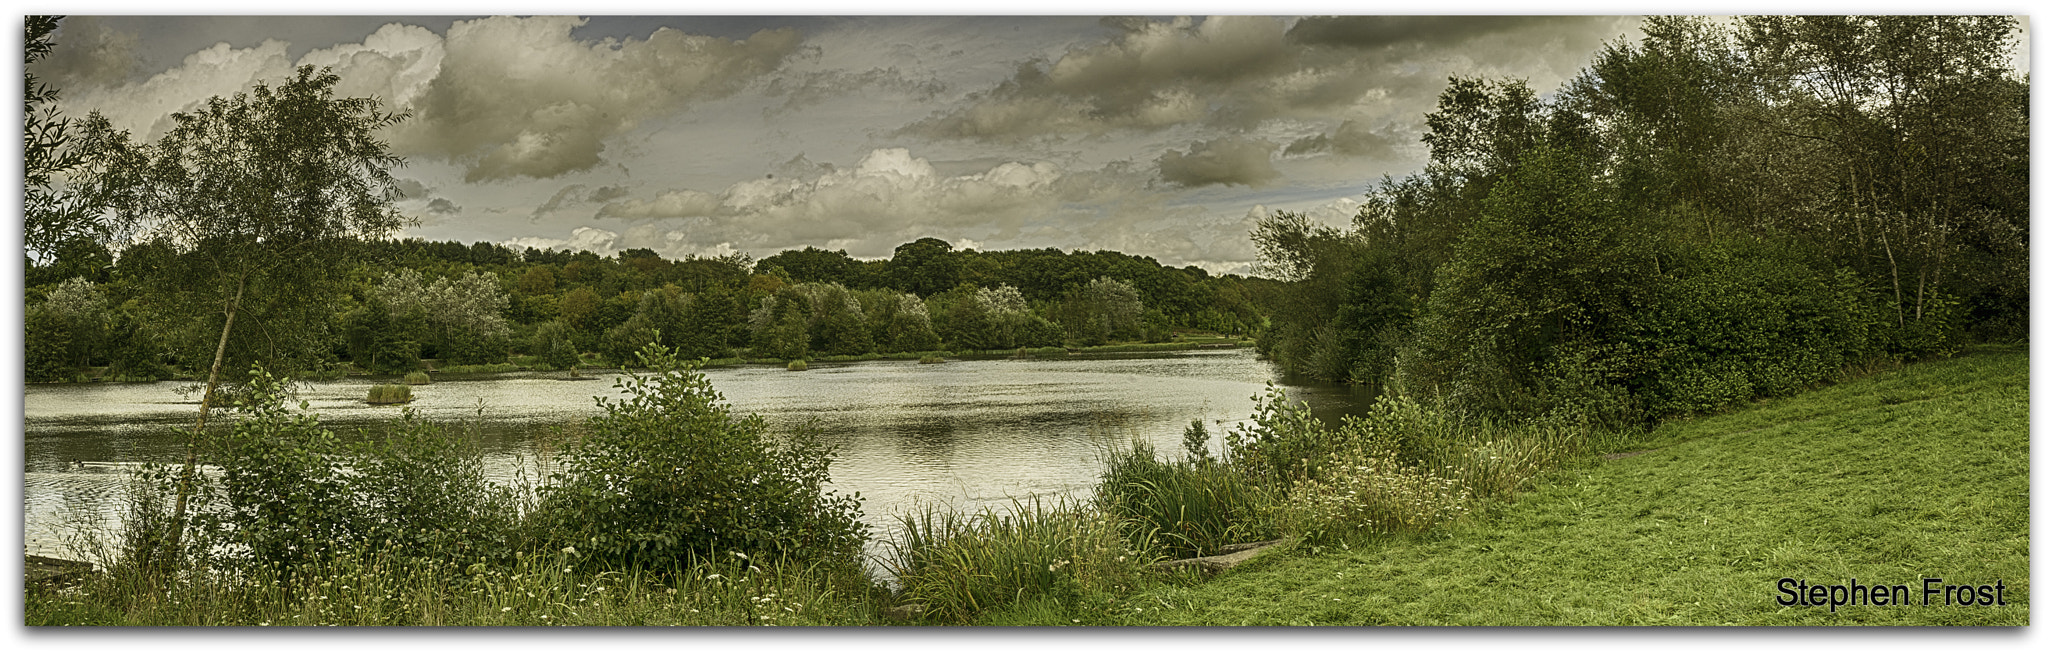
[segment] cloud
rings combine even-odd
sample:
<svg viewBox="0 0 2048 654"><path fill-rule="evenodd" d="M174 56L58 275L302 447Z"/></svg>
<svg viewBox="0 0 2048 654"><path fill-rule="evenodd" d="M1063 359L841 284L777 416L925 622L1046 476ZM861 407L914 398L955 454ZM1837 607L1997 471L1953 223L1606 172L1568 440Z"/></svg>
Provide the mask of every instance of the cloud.
<svg viewBox="0 0 2048 654"><path fill-rule="evenodd" d="M643 40L580 42L569 33L584 20L564 17L492 18L454 23L445 38L445 53L434 81L414 103L415 120L398 127L401 154L426 154L466 163L465 182L494 181L520 177L547 178L590 169L602 162L606 139L625 133L643 120L675 111L691 102L726 96L776 68L797 49L799 38L794 29L763 30L741 40L698 36L663 27Z"/></svg>
<svg viewBox="0 0 2048 654"><path fill-rule="evenodd" d="M1315 134L1301 138L1289 143L1282 154L1291 156L1333 152L1344 155L1380 159L1389 159L1399 155L1399 149L1418 139L1402 135L1388 135L1396 129L1389 125L1381 131L1375 131L1354 120L1346 120L1339 125L1334 135Z"/></svg>
<svg viewBox="0 0 2048 654"><path fill-rule="evenodd" d="M768 110L769 115L777 115L804 108L823 104L850 94L879 92L899 95L915 102L929 102L947 90L947 84L935 79L912 79L894 67L884 68L872 68L858 73L845 70L826 70L772 78L763 91L764 96L785 98L783 103Z"/></svg>
<svg viewBox="0 0 2048 654"><path fill-rule="evenodd" d="M1327 16L1302 18L1285 33L1288 41L1301 44L1364 49L1397 46L1419 47L1453 45L1491 34L1526 29L1570 30L1584 22L1580 18L1560 16Z"/></svg>
<svg viewBox="0 0 2048 654"><path fill-rule="evenodd" d="M153 141L173 126L171 114L193 110L212 97L229 97L247 90L256 81L282 82L294 68L286 55L287 43L268 39L255 47L239 49L220 43L186 56L180 65L141 82L115 85L83 84L62 90L62 102L68 115L81 115L90 111L100 111L116 129L128 130L142 140Z"/></svg>
<svg viewBox="0 0 2048 654"><path fill-rule="evenodd" d="M459 214L462 208L446 198L436 198L427 204L426 211L432 213L446 215Z"/></svg>
<svg viewBox="0 0 2048 654"><path fill-rule="evenodd" d="M1543 90L1575 74L1603 39L1618 37L1634 19L1609 17L1356 17L1285 19L1266 17L1222 16L1196 20L1102 19L1116 32L1100 40L1073 45L1056 57L1025 62L1004 80L969 95L961 105L943 109L900 129L899 134L998 143L1095 137L1115 133L1149 133L1181 126L1248 135L1274 119L1312 120L1330 124L1349 119L1414 122L1430 109L1449 74L1521 77Z"/></svg>
<svg viewBox="0 0 2048 654"><path fill-rule="evenodd" d="M938 137L1004 141L1055 134L1097 134L1120 129L1152 130L1206 119L1214 112L1208 99L1215 93L1243 82L1285 72L1294 67L1293 54L1286 45L1281 20L1267 17L1212 17L1197 23L1185 18L1162 22L1125 19L1109 21L1123 30L1108 42L1076 47L1054 61L1032 61L1022 64L1009 79L989 90L975 94L965 108L943 112L905 128L906 132Z"/></svg>
<svg viewBox="0 0 2048 654"><path fill-rule="evenodd" d="M138 84L90 85L67 101L68 106L103 109L116 124L151 140L162 131L171 112L188 110L212 96L229 96L259 81L280 82L298 63L332 67L340 77L338 96L379 98L387 111L408 111L412 118L389 129L394 154L446 160L463 166L466 183L552 177L591 169L605 162L606 141L625 134L647 119L673 114L691 103L728 96L778 68L799 46L800 36L792 29L764 30L742 39L698 36L663 27L643 39L584 41L570 35L584 20L566 17L495 17L453 23L444 37L418 26L387 24L360 42L313 50L294 62L287 58L288 44L274 40L241 50L222 43L188 56L182 64Z"/></svg>
<svg viewBox="0 0 2048 654"><path fill-rule="evenodd" d="M142 60L138 52L139 36L114 29L95 16L66 17L61 23L59 31L51 37L55 46L47 56L28 68L43 81L59 89L82 85L104 86L128 83L142 71Z"/></svg>
<svg viewBox="0 0 2048 654"><path fill-rule="evenodd" d="M1202 141L1192 144L1188 152L1168 151L1157 160L1160 176L1169 183L1189 188L1213 185L1233 185L1260 186L1280 176L1271 163L1271 155L1276 145L1266 141L1231 136L1211 141Z"/></svg>

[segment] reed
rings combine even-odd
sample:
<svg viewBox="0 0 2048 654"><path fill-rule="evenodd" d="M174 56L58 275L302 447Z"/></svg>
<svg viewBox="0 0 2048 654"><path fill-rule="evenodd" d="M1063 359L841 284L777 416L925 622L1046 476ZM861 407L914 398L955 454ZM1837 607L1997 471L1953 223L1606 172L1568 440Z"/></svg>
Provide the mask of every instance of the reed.
<svg viewBox="0 0 2048 654"><path fill-rule="evenodd" d="M378 384L371 387L365 402L374 405L395 404L409 402L413 399L410 386L402 384Z"/></svg>
<svg viewBox="0 0 2048 654"><path fill-rule="evenodd" d="M1082 503L1063 499L1050 503L1034 498L1027 502L1013 498L1007 514L986 507L973 514L925 506L898 518L902 528L883 564L896 576L904 599L925 604L926 620L962 623L991 610L1038 598L1070 601L1084 596L1124 592L1133 588L1149 558L1145 546L1125 542L1123 521Z"/></svg>
<svg viewBox="0 0 2048 654"><path fill-rule="evenodd" d="M415 371L405 375L404 379L404 383L408 385L424 385L432 382L431 377L426 373L422 371Z"/></svg>
<svg viewBox="0 0 2048 654"><path fill-rule="evenodd" d="M1129 449L1111 454L1097 490L1097 500L1105 511L1126 521L1132 538L1153 541L1162 552L1177 559L1217 553L1222 545L1270 539L1279 536L1278 524L1271 518L1275 500L1269 492L1252 483L1238 469L1202 458L1180 461L1159 461L1151 444L1135 440Z"/></svg>

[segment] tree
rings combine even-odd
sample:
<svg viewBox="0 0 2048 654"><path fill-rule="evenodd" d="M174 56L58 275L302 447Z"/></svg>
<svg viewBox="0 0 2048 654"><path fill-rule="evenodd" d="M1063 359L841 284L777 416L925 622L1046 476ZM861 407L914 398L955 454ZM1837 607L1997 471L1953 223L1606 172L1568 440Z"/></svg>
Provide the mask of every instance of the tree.
<svg viewBox="0 0 2048 654"><path fill-rule="evenodd" d="M93 219L96 213L82 197L61 195L55 187L57 177L86 166L86 150L73 144L70 120L57 112L58 91L39 81L33 72L25 72L23 161L24 187L24 246L28 250L48 256L66 242L83 238L103 240L111 233L110 225ZM52 38L62 18L58 16L27 16L25 22L25 68L47 56L54 44Z"/></svg>
<svg viewBox="0 0 2048 654"><path fill-rule="evenodd" d="M175 249L177 266L160 286L180 306L208 320L218 316L220 326L181 482L168 552L176 552L197 448L226 361L235 360L230 370L250 370L254 361L267 361L266 369L290 370L311 360L307 336L322 333L331 319L315 299L341 276L335 273L351 239L384 237L408 221L391 207L399 192L390 168L403 164L375 134L405 117L380 111L376 99L334 97L338 75L306 65L276 89L262 83L231 98L216 97L194 112L172 114L173 126L156 144L134 145L97 113L85 125L105 174L93 176L84 184L93 197L107 198L116 217ZM234 331L238 321L246 312L250 329Z"/></svg>

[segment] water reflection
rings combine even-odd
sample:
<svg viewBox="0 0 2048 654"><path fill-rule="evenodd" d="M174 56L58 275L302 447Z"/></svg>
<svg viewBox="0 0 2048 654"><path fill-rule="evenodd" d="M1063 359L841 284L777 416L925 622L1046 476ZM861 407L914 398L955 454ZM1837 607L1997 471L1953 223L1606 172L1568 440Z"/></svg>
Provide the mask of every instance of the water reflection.
<svg viewBox="0 0 2048 654"><path fill-rule="evenodd" d="M809 425L840 452L832 470L832 490L862 495L867 520L884 537L893 531L894 517L924 502L962 508L1007 507L1011 498L1089 493L1105 454L1138 438L1178 456L1183 428L1194 418L1206 422L1217 452L1225 431L1250 417L1254 398L1275 378L1274 368L1245 349L1112 357L963 361L928 366L910 362L819 363L802 373L765 366L709 370L705 375L739 414L757 413L777 430ZM182 383L31 386L25 390L25 496L29 552L61 555L57 538L63 515L84 512L112 515L118 507L120 475L67 470L67 461L168 461L182 454L178 429L188 427L197 405L176 392ZM549 433L600 412L595 397L617 397L614 374L583 382L536 374L461 378L443 375L433 384L416 388L411 410L432 421L473 423L481 436L489 477L508 484L534 479L536 459L548 456ZM339 433L376 428L401 410L362 404L371 380L352 379L303 385L297 397ZM1287 384L1290 396L1306 400L1318 417L1331 422L1369 406L1371 393L1353 388Z"/></svg>

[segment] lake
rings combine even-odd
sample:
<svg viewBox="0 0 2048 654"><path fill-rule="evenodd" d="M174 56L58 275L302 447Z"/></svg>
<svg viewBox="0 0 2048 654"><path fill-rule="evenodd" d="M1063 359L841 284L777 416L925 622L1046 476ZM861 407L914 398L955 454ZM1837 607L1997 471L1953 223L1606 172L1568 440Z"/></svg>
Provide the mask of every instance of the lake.
<svg viewBox="0 0 2048 654"><path fill-rule="evenodd" d="M1178 458L1184 428L1194 419L1204 420L1212 437L1210 451L1221 451L1225 431L1246 421L1268 383L1275 383L1327 422L1366 410L1374 396L1354 387L1281 383L1276 366L1244 349L1027 359L959 360L938 364L895 361L811 364L808 371L790 372L777 365L716 368L703 373L738 414L757 413L777 428L813 421L837 452L830 488L863 497L863 511L878 540L894 533L895 517L920 504L945 504L969 511L983 506L1008 507L1011 498L1088 496L1107 452L1139 438ZM123 475L119 468L70 468L69 461L128 462L183 460L176 430L189 428L196 417L197 393L180 395L188 381L145 384L28 385L24 390L25 538L28 553L62 556L66 516L99 515L108 529L118 522ZM557 427L575 424L599 411L594 396L617 396L614 373L567 381L561 372L439 377L434 384L414 387L413 411L435 421L477 421L491 478L509 484L531 478L540 443ZM362 403L373 380L357 378L301 385L297 396L337 432L369 427L398 415L401 408Z"/></svg>

